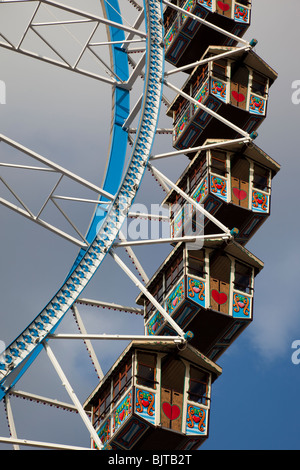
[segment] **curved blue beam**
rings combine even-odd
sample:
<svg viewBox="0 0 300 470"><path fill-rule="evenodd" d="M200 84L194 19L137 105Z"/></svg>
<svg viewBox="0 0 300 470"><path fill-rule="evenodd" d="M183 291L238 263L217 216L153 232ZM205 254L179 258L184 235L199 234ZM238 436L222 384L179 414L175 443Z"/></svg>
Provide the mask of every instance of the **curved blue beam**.
<svg viewBox="0 0 300 470"><path fill-rule="evenodd" d="M110 139L110 147L108 152L107 165L103 185L103 189L111 194L116 194L120 186L124 168L128 138L128 134L122 127L128 117L130 110L130 100L129 91L123 88L117 87L112 91L112 129ZM121 48L119 44L110 44L113 72L118 76L120 80L126 82L129 77L129 72L128 59L126 50ZM21 364L10 373L11 381L9 388L11 388L21 377L39 354L43 348L43 344L38 344L33 352L27 356ZM94 214L87 232L86 239L90 245L94 239L107 214L99 207ZM118 0L110 0L110 3L101 0L104 16L108 19L120 24L122 23L120 10ZM108 27L108 40L113 42L125 40L125 34L123 30L118 28ZM68 275L67 281L84 255L86 250L81 249ZM2 381L0 381L0 399L5 395L7 387L3 387ZM17 350L14 346L17 340L6 349L14 351L17 355ZM0 362L0 372L2 366ZM25 330L20 336L24 335Z"/></svg>
<svg viewBox="0 0 300 470"><path fill-rule="evenodd" d="M116 86L113 92L113 99L112 108L113 112L110 141L110 146L103 185L103 189L110 194L115 195L120 187L124 167L128 138L128 132L122 128L130 112L130 95L128 90ZM129 70L127 53L125 49L121 48L121 44L113 44L110 46L113 71L121 81L126 82L129 78ZM106 213L99 205L94 214L85 238L89 244L94 240L105 217ZM110 20L116 22L120 22L121 16L118 0L110 0L110 2L102 1L102 5L105 12L105 16ZM120 29L110 27L108 30L109 41L116 42L125 41L125 36L124 31ZM86 250L81 249L71 271L72 272L81 260ZM106 200L102 196L100 200Z"/></svg>
<svg viewBox="0 0 300 470"><path fill-rule="evenodd" d="M144 0L144 7L147 32L147 48L145 81L142 108L135 143L121 184L98 233L61 288L34 320L3 353L4 358L0 363L0 399L4 397L12 386L17 382L39 353L43 346L43 342L48 340L48 335L54 332L67 312L72 306L94 275L111 249L127 216L142 181L151 152L156 131L162 97L164 66L164 57L163 28L161 20L163 14L161 0Z"/></svg>

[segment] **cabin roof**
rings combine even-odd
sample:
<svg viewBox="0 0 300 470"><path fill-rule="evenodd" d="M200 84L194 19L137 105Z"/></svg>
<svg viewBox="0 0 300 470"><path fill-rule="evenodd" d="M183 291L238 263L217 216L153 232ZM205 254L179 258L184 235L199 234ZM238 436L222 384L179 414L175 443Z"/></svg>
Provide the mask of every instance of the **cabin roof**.
<svg viewBox="0 0 300 470"><path fill-rule="evenodd" d="M281 167L276 161L260 148L253 143L250 144L236 143L229 140L227 145L223 145L225 139L208 139L203 145L207 145L219 142L223 144L219 147L213 149L216 150L224 150L235 153L241 152L255 162L264 166L268 168L272 171L272 177L274 177L279 171ZM196 165L200 153L205 152L205 148L203 151L198 151L194 157L178 179L176 183L177 187L178 186L185 183L189 175ZM173 202L177 193L173 188L169 192L163 200L162 205L168 203Z"/></svg>
<svg viewBox="0 0 300 470"><path fill-rule="evenodd" d="M180 350L177 345L168 341L159 340L159 342L148 341L143 339L144 340L134 340L129 344L111 368L103 378L98 385L89 396L84 403L84 409L89 410L98 400L102 390L106 387L108 381L114 374L114 372L126 362L135 350L139 349L143 350L147 350L147 352L176 353L181 358L212 373L212 381L216 380L222 373L222 368L204 355L199 351L189 344L188 343L184 349Z"/></svg>
<svg viewBox="0 0 300 470"><path fill-rule="evenodd" d="M203 245L205 248L212 249L217 249L222 247L223 254L224 253L232 256L240 261L250 265L255 269L256 275L264 268L264 263L257 257L253 254L246 248L233 240L227 243L222 238L210 240L206 239ZM146 285L146 289L151 289L151 286L156 283L157 279L167 268L173 262L180 250L184 249L185 242L179 242L174 248L168 256L163 262L155 273L151 278ZM147 298L146 297L141 291L136 300L137 305L143 305L143 301Z"/></svg>
<svg viewBox="0 0 300 470"><path fill-rule="evenodd" d="M227 58L230 60L235 61L245 65L259 73L267 77L270 81L269 86L271 86L278 77L278 73L272 68L259 56L251 48L248 52L238 47L218 46L209 46L206 51L203 55L201 59L205 59L210 55L216 55L224 53L228 51L234 50L238 51L232 56ZM202 65L196 65L181 89L186 93L189 94L189 86L194 76ZM167 110L167 115L172 116L172 111L177 108L181 99L181 95L178 94L173 101Z"/></svg>

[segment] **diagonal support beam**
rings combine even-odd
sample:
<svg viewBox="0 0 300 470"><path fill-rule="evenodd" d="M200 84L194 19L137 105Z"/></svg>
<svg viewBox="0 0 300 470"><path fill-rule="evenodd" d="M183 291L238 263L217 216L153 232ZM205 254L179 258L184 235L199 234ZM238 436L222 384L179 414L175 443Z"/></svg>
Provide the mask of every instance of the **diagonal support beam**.
<svg viewBox="0 0 300 470"><path fill-rule="evenodd" d="M145 65L146 54L144 53L135 67L133 71L126 84L127 89L131 89L134 83L141 73Z"/></svg>
<svg viewBox="0 0 300 470"><path fill-rule="evenodd" d="M34 394L19 390L11 389L7 395L5 396L13 396L41 404L46 405L53 406L57 408L71 412L78 412L77 408L73 405L53 399L46 397Z"/></svg>
<svg viewBox="0 0 300 470"><path fill-rule="evenodd" d="M37 219L36 217L30 215L27 211L4 199L0 197L0 203L8 208L37 224L61 237L78 246L82 248L87 248L87 243L84 243L72 236L52 225L41 219Z"/></svg>
<svg viewBox="0 0 300 470"><path fill-rule="evenodd" d="M236 54L239 53L244 50L246 52L251 50L253 46L249 45L247 45L242 47L234 49L234 50L223 53L214 56L208 57L210 58L200 60L178 68L170 70L165 72L165 76L169 76L177 73L183 71L188 70L197 66L204 65L210 62L225 58Z"/></svg>
<svg viewBox="0 0 300 470"><path fill-rule="evenodd" d="M49 358L53 366L61 380L63 385L68 393L76 408L91 436L98 448L98 449L102 449L103 445L97 433L92 424L75 393L63 371L48 343L44 341L44 347Z"/></svg>
<svg viewBox="0 0 300 470"><path fill-rule="evenodd" d="M17 439L17 435L14 420L12 410L11 403L9 395L6 395L4 399L5 401L5 405L8 423L11 436L13 439ZM18 444L17 443L13 443L14 450L20 450L20 448Z"/></svg>
<svg viewBox="0 0 300 470"><path fill-rule="evenodd" d="M0 437L0 443L15 445L18 445L31 447L44 448L56 450L74 450L72 451L79 450L86 451L92 449L82 447L66 445L57 444L46 442L45 442L23 439L10 438Z"/></svg>
<svg viewBox="0 0 300 470"><path fill-rule="evenodd" d="M40 3L62 10L69 13L73 15L77 15L84 18L112 27L114 27L141 37L147 37L147 34L143 32L133 28L111 20L89 13L85 11L74 8L64 4L49 0L40 0ZM2 0L2 3L17 3L19 2L8 0L9 1ZM28 0L24 1L25 0L20 0L19 3L24 3L28 3Z"/></svg>
<svg viewBox="0 0 300 470"><path fill-rule="evenodd" d="M172 327L178 334L180 339L184 342L186 341L184 332L179 326L161 305L157 301L150 293L147 289L139 280L128 268L122 260L116 255L114 251L111 250L109 253L116 262L127 275L133 282L144 294L148 299L161 314Z"/></svg>
<svg viewBox="0 0 300 470"><path fill-rule="evenodd" d="M143 95L141 95L134 106L125 122L122 127L125 129L128 129L135 118L139 112L140 111L143 99Z"/></svg>
<svg viewBox="0 0 300 470"><path fill-rule="evenodd" d="M136 212L129 212L128 215L128 217L133 218L139 218L152 220L156 220L166 222L170 222L170 220L169 216L162 215L156 214L138 213L140 212L134 213Z"/></svg>
<svg viewBox="0 0 300 470"><path fill-rule="evenodd" d="M9 138L2 134L0 134L0 141L5 143L11 147L16 149L43 164L52 170L62 174L67 177L99 194L100 194L110 200L114 201L114 196L101 188L80 177L74 173L57 164L37 153L15 141Z"/></svg>
<svg viewBox="0 0 300 470"><path fill-rule="evenodd" d="M168 178L155 168L149 162L148 165L153 174L158 177L165 181L168 186L169 186L177 192L188 202L192 205L218 226L224 233L230 236L230 238L232 237L231 232L229 229L211 214L206 210L202 206L189 196Z"/></svg>
<svg viewBox="0 0 300 470"><path fill-rule="evenodd" d="M192 153L196 153L203 150L207 150L217 148L225 147L231 144L238 144L236 143L247 144L249 143L253 140L249 137L245 138L235 139L229 140L225 140L221 142L217 142L210 144L206 144L201 146L188 148L186 149L160 154L150 157L149 161L150 160L152 161L164 158L182 155Z"/></svg>
<svg viewBox="0 0 300 470"><path fill-rule="evenodd" d="M250 135L242 129L237 126L231 122L221 116L217 113L212 110L178 88L165 80L164 79L164 84L174 91L176 92L185 98L189 101L209 114L241 135L247 138L251 139Z"/></svg>
<svg viewBox="0 0 300 470"><path fill-rule="evenodd" d="M118 84L115 80L90 72L86 70L77 68L75 69L64 63L57 60L52 59L44 57L36 53L32 52L22 49L15 49L14 46L6 44L0 42L0 47L6 49L11 50L25 56L36 59L41 61L72 72L81 75L94 79L112 86L119 85L121 86L123 84Z"/></svg>
<svg viewBox="0 0 300 470"><path fill-rule="evenodd" d="M132 261L136 268L143 281L143 282L148 283L149 279L147 275L132 248L127 244L127 242L126 238L122 232L120 230L119 235L120 240L124 243L125 249L127 251L128 255Z"/></svg>
<svg viewBox="0 0 300 470"><path fill-rule="evenodd" d="M128 241L116 243L114 244L114 248L123 247L137 246L157 244L162 244L166 243L167 244L174 243L174 241L179 242L183 242L190 243L202 240L222 239L226 240L227 239L231 239L231 234L212 234L208 235L189 236L169 238L165 238L145 240Z"/></svg>
<svg viewBox="0 0 300 470"><path fill-rule="evenodd" d="M143 315L143 310L139 308L125 306L118 304L107 302L89 299L83 298L78 298L76 301L77 304L85 305L90 306L102 308L106 308L110 309L115 310L142 315Z"/></svg>
<svg viewBox="0 0 300 470"><path fill-rule="evenodd" d="M50 334L49 336L52 340L56 339L71 340L109 340L132 341L137 340L157 343L160 340L166 343L169 342L174 343L181 344L184 340L178 336L161 336L155 335L151 336L147 335L122 335L114 334L116 335L104 334L69 334L61 333L59 334Z"/></svg>
<svg viewBox="0 0 300 470"><path fill-rule="evenodd" d="M104 376L104 374L101 367L94 349L90 340L87 339L84 341L90 357L94 367L99 379L101 380ZM86 335L87 333L84 324L77 308L74 304L72 308L78 327L81 333L81 334Z"/></svg>

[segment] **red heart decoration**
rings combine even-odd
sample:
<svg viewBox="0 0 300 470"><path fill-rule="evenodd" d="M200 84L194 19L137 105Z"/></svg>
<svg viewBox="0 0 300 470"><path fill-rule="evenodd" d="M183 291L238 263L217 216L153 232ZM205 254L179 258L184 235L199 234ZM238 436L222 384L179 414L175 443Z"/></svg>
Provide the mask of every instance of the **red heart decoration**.
<svg viewBox="0 0 300 470"><path fill-rule="evenodd" d="M119 416L120 420L122 421L124 417L125 413L125 410L123 409Z"/></svg>
<svg viewBox="0 0 300 470"><path fill-rule="evenodd" d="M238 189L239 188L233 188L233 193L234 195L237 199L242 200L246 199L248 194L247 193L246 191Z"/></svg>
<svg viewBox="0 0 300 470"><path fill-rule="evenodd" d="M162 406L163 411L167 418L171 420L171 421L177 419L180 415L181 411L179 407L176 405L170 405L169 403L165 402L164 402Z"/></svg>
<svg viewBox="0 0 300 470"><path fill-rule="evenodd" d="M199 423L200 421L200 417L197 415L195 415L194 414L193 419L195 423Z"/></svg>
<svg viewBox="0 0 300 470"><path fill-rule="evenodd" d="M142 402L142 403L144 407L148 407L149 405L149 401L143 399Z"/></svg>
<svg viewBox="0 0 300 470"><path fill-rule="evenodd" d="M235 100L239 103L243 102L244 100L245 102L245 95L241 93L239 93L236 91L232 91L232 95Z"/></svg>
<svg viewBox="0 0 300 470"><path fill-rule="evenodd" d="M212 297L215 302L220 305L222 305L226 303L227 301L227 295L224 293L219 292L216 290L212 290Z"/></svg>
<svg viewBox="0 0 300 470"><path fill-rule="evenodd" d="M225 12L229 10L230 9L230 5L223 3L225 2L219 1L217 3L220 9Z"/></svg>

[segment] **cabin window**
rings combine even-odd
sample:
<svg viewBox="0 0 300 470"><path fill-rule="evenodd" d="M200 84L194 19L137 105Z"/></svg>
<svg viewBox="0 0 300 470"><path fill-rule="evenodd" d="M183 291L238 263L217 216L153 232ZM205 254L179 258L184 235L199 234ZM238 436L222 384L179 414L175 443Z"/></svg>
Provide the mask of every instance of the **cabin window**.
<svg viewBox="0 0 300 470"><path fill-rule="evenodd" d="M111 396L110 387L109 387L101 394L102 398L100 398L99 403L97 407L95 407L93 415L93 422L94 426L98 426L97 425L100 421L104 420L107 415L110 411L111 400Z"/></svg>
<svg viewBox="0 0 300 470"><path fill-rule="evenodd" d="M165 23L165 29L166 29L173 23L175 18L178 16L178 12L172 9L171 10L171 11L166 14L168 15L164 15ZM177 0L174 2L175 1L171 2L182 8L186 0Z"/></svg>
<svg viewBox="0 0 300 470"><path fill-rule="evenodd" d="M183 263L183 253L179 253L181 254L179 255L168 269L166 273L166 292L174 286L179 280L183 273L184 266Z"/></svg>
<svg viewBox="0 0 300 470"><path fill-rule="evenodd" d="M211 151L211 170L212 172L222 176L226 176L227 171L226 168L226 162L227 156L226 152L217 151L213 150L215 151Z"/></svg>
<svg viewBox="0 0 300 470"><path fill-rule="evenodd" d="M231 80L236 83L246 88L248 88L249 80L249 71L247 67L245 66L241 66L237 61L237 63L236 67L234 63L232 64L231 75Z"/></svg>
<svg viewBox="0 0 300 470"><path fill-rule="evenodd" d="M215 256L217 252L213 252L211 255L210 264L210 274L211 278L213 278L222 282L228 284L230 283L230 279L231 263L230 259L225 255L220 255L215 257Z"/></svg>
<svg viewBox="0 0 300 470"><path fill-rule="evenodd" d="M161 387L165 389L176 391L178 393L183 394L184 390L185 375L186 369L184 363L180 359L174 358L172 354L163 357L161 364Z"/></svg>
<svg viewBox="0 0 300 470"><path fill-rule="evenodd" d="M208 66L206 65L200 69L197 73L197 77L195 78L191 88L192 95L193 97L202 86L207 76L208 68Z"/></svg>
<svg viewBox="0 0 300 470"><path fill-rule="evenodd" d="M131 360L127 364L122 367L115 377L115 378L113 382L113 401L116 402L123 393L131 386L132 372L132 365Z"/></svg>
<svg viewBox="0 0 300 470"><path fill-rule="evenodd" d="M232 178L236 178L243 181L248 183L249 181L250 165L247 159L240 155L241 154L237 154L232 158L231 163L231 176Z"/></svg>
<svg viewBox="0 0 300 470"><path fill-rule="evenodd" d="M164 291L163 284L163 278L159 279L156 285L152 288L151 293L156 300L160 303L162 302L163 298ZM146 319L149 317L152 312L153 311L154 311L156 307L148 300L146 302Z"/></svg>
<svg viewBox="0 0 300 470"><path fill-rule="evenodd" d="M151 314L155 309L154 305L148 300L146 302L146 319L148 319Z"/></svg>
<svg viewBox="0 0 300 470"><path fill-rule="evenodd" d="M221 79L226 81L227 79L227 61L223 59L216 61L213 62L213 75Z"/></svg>
<svg viewBox="0 0 300 470"><path fill-rule="evenodd" d="M174 109L174 124L180 119L187 109L188 109L189 103L187 100L182 98L180 102L179 103L178 107L175 111Z"/></svg>
<svg viewBox="0 0 300 470"><path fill-rule="evenodd" d="M254 165L253 184L254 187L260 190L264 191L268 191L269 187L269 177L270 173L269 170L258 165Z"/></svg>
<svg viewBox="0 0 300 470"><path fill-rule="evenodd" d="M252 289L252 268L241 263L237 262L235 262L235 275L234 284L235 288L246 293L250 293Z"/></svg>
<svg viewBox="0 0 300 470"><path fill-rule="evenodd" d="M177 193L175 197L174 203L174 207L172 207L172 212L175 214L179 208L183 207L187 202L185 198L181 195ZM184 182L180 188L183 192L187 193L187 182Z"/></svg>
<svg viewBox="0 0 300 470"><path fill-rule="evenodd" d="M163 294L163 280L164 279L160 278L154 288L152 294L155 299L159 302L163 301L162 300Z"/></svg>
<svg viewBox="0 0 300 470"><path fill-rule="evenodd" d="M265 96L267 87L267 84L268 80L262 75L256 72L253 72L252 85L252 89L253 93L263 96Z"/></svg>
<svg viewBox="0 0 300 470"><path fill-rule="evenodd" d="M188 399L195 402L205 405L207 405L209 398L208 394L209 386L209 374L206 372L191 365L190 370L190 376L188 394Z"/></svg>
<svg viewBox="0 0 300 470"><path fill-rule="evenodd" d="M156 355L148 353L141 352L137 352L137 360L138 364L137 369L137 384L143 386L149 387L155 389L156 387Z"/></svg>
<svg viewBox="0 0 300 470"><path fill-rule="evenodd" d="M207 158L206 153L203 153L199 161L192 171L189 178L190 188L190 195L198 185L205 174L207 170Z"/></svg>
<svg viewBox="0 0 300 470"><path fill-rule="evenodd" d="M252 4L247 0L237 0L237 3L245 6L249 6Z"/></svg>
<svg viewBox="0 0 300 470"><path fill-rule="evenodd" d="M203 250L194 250L188 253L188 274L199 277L204 278L206 273L205 272L205 255Z"/></svg>

